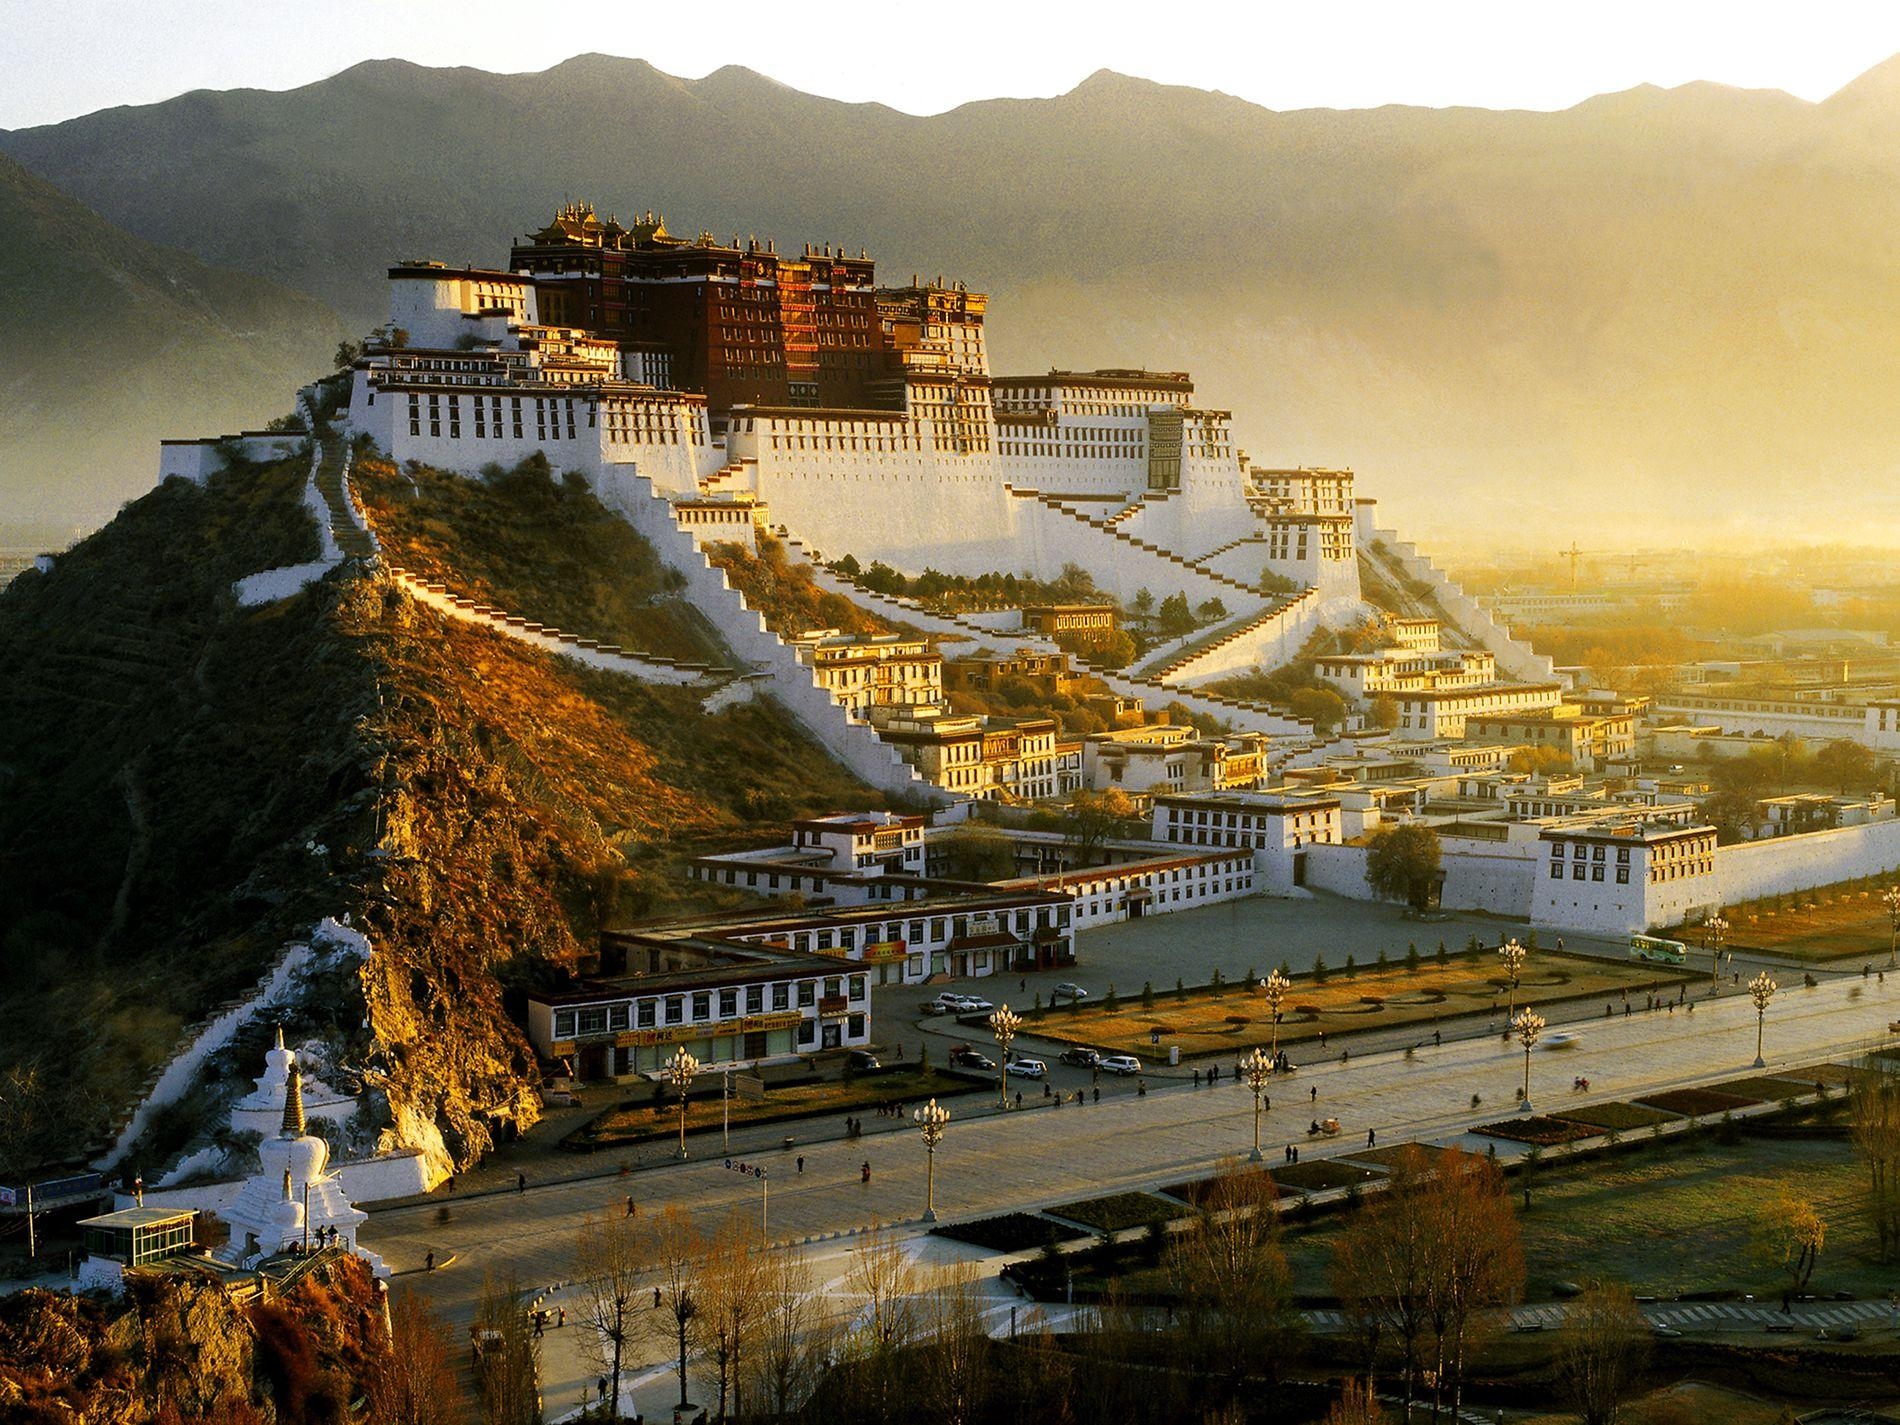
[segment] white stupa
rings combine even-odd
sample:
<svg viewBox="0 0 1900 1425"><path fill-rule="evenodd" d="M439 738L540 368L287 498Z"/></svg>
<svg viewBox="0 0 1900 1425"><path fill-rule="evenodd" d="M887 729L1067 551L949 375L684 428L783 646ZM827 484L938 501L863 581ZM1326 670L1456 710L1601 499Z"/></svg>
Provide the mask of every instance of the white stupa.
<svg viewBox="0 0 1900 1425"><path fill-rule="evenodd" d="M230 1241L220 1254L233 1264L248 1268L267 1257L295 1247L313 1249L333 1242L356 1252L356 1231L368 1216L351 1205L328 1161L329 1149L324 1140L306 1132L301 1075L293 1056L287 1065L280 1132L259 1143L260 1170L244 1183L236 1199L220 1213L230 1226ZM286 1053L281 1046L271 1053Z"/></svg>
<svg viewBox="0 0 1900 1425"><path fill-rule="evenodd" d="M235 1132L253 1131L266 1136L276 1132L283 1118L289 1071L297 1056L285 1046L281 1024L277 1029L274 1047L266 1052L266 1070L254 1082L254 1089L238 1101L232 1110L231 1127ZM339 1123L348 1119L355 1109L354 1100L335 1091L315 1078L306 1076L302 1082L305 1118L327 1118Z"/></svg>

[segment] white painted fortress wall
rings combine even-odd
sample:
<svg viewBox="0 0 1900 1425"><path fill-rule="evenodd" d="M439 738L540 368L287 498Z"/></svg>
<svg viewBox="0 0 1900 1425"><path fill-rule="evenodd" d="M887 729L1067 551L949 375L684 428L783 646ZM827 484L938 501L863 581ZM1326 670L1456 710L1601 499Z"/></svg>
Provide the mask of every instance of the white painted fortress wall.
<svg viewBox="0 0 1900 1425"><path fill-rule="evenodd" d="M1434 598L1464 632L1494 653L1501 675L1528 681L1550 681L1556 677L1552 659L1535 653L1529 646L1513 637L1413 544L1403 541L1395 531L1376 527L1376 503L1363 499L1357 503L1355 538L1360 549L1368 549L1375 540L1381 542L1387 554L1407 575L1430 586Z"/></svg>
<svg viewBox="0 0 1900 1425"><path fill-rule="evenodd" d="M604 504L620 512L651 543L661 560L686 578L689 599L713 624L736 657L770 674L772 695L840 762L866 782L892 794L941 803L948 796L927 783L867 726L853 721L833 695L815 685L811 669L798 661L792 650L766 627L763 617L750 608L675 521L669 502L644 477L617 465L603 470L594 489Z"/></svg>
<svg viewBox="0 0 1900 1425"><path fill-rule="evenodd" d="M1890 820L1721 847L1716 850L1716 880L1721 901L1731 903L1791 892L1900 869L1900 821Z"/></svg>

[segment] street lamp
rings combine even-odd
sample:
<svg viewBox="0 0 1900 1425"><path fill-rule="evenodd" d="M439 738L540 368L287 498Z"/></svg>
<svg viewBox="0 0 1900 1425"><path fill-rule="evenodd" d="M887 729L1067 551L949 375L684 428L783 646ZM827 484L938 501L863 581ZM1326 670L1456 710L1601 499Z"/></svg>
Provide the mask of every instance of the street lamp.
<svg viewBox="0 0 1900 1425"><path fill-rule="evenodd" d="M1277 1036L1283 1003L1291 988L1291 980L1275 968L1262 983L1262 991L1270 1010L1272 1026L1272 1046L1269 1055L1277 1061Z"/></svg>
<svg viewBox="0 0 1900 1425"><path fill-rule="evenodd" d="M999 1046L999 1108L1008 1109L1007 1069L1011 1044L1022 1022L1021 1017L1004 1004L988 1016L987 1023Z"/></svg>
<svg viewBox="0 0 1900 1425"><path fill-rule="evenodd" d="M1528 953L1526 947L1513 937L1500 946L1497 953L1504 966L1509 986L1509 999L1507 1007L1507 1020L1515 1023L1515 994L1520 982L1522 968Z"/></svg>
<svg viewBox="0 0 1900 1425"><path fill-rule="evenodd" d="M1758 1032L1757 1053L1753 1067L1765 1068L1762 1050L1762 1040L1766 1009L1778 989L1777 983L1764 969L1749 984L1749 993L1755 1004L1758 1015Z"/></svg>
<svg viewBox="0 0 1900 1425"><path fill-rule="evenodd" d="M687 1108L687 1093L700 1068L699 1061L682 1047L678 1048L664 1066L668 1079L679 1095L679 1158L683 1160L688 1156L685 1136Z"/></svg>
<svg viewBox="0 0 1900 1425"><path fill-rule="evenodd" d="M1257 1163L1262 1161L1260 1142L1260 1128L1262 1105L1262 1095L1271 1073L1273 1060L1255 1046L1241 1062L1241 1067L1254 1096L1253 1149L1249 1160Z"/></svg>
<svg viewBox="0 0 1900 1425"><path fill-rule="evenodd" d="M1718 912L1705 923L1704 930L1705 946L1711 952L1711 993L1716 994L1719 984L1719 971L1723 947L1729 928L1729 922Z"/></svg>
<svg viewBox="0 0 1900 1425"><path fill-rule="evenodd" d="M1520 1111L1531 1112L1531 1101L1529 1095L1531 1052L1546 1025L1546 1020L1527 1007L1516 1015L1512 1022L1512 1029L1523 1046L1525 1055L1523 1091L1521 1096Z"/></svg>
<svg viewBox="0 0 1900 1425"><path fill-rule="evenodd" d="M937 1222L937 1216L934 1210L934 1154L944 1135L946 1126L952 1116L949 1109L940 1106L933 1097L925 1106L914 1111L913 1120L920 1129L927 1152L927 1189L926 1208L922 1221L929 1223Z"/></svg>
<svg viewBox="0 0 1900 1425"><path fill-rule="evenodd" d="M1889 968L1894 968L1896 964L1896 942L1900 942L1900 886L1891 886L1883 893L1882 900L1889 914L1890 924L1890 945Z"/></svg>

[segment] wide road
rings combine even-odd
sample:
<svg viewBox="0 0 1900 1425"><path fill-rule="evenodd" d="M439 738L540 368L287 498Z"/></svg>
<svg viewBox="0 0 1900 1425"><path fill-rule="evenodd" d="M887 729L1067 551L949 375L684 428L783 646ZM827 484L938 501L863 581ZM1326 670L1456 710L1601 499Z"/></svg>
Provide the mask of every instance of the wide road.
<svg viewBox="0 0 1900 1425"><path fill-rule="evenodd" d="M937 1209L946 1219L1045 1206L1110 1191L1149 1188L1202 1175L1252 1146L1252 1097L1225 1077L1216 1088L1154 1081L1144 1097L1118 1082L1099 1105L1050 1107L1025 1094L1026 1110L953 1122L937 1156ZM377 1211L360 1233L402 1275L397 1286L423 1289L459 1331L473 1317L485 1269L512 1270L523 1287L546 1288L572 1277L576 1230L590 1214L621 1212L630 1193L646 1215L672 1202L690 1207L709 1227L731 1210L761 1211L761 1184L724 1167L716 1143L701 1142L692 1161L607 1177L456 1200L449 1223L439 1223L434 1202ZM1262 1141L1270 1168L1293 1141L1304 1159L1363 1150L1372 1130L1381 1148L1411 1140L1479 1146L1496 1140L1463 1137L1475 1126L1512 1114L1526 1059L1520 1047L1489 1036L1421 1048L1411 1057L1389 1050L1311 1064L1272 1082ZM1757 1022L1753 1003L1732 989L1714 1001L1697 985L1695 1012L1643 1011L1583 1022L1571 1045L1531 1055L1531 1101L1537 1109L1555 1110L1667 1088L1699 1085L1753 1071ZM773 1149L745 1154L770 1168L769 1231L775 1241L797 1243L884 1225L916 1223L924 1206L925 1154L909 1127L856 1139L803 1145L805 1172L797 1174L792 1155ZM1900 1016L1900 983L1844 978L1807 988L1789 971L1767 1014L1765 1044L1768 1070L1854 1057L1885 1041L1888 1020ZM549 1344L549 1413L571 1406L582 1375L569 1331ZM1309 1141L1310 1119L1337 1116L1346 1131L1335 1141ZM450 1265L431 1273L414 1272L431 1249ZM1580 1074L1592 1082L1587 1095L1571 1090ZM864 1161L872 1165L872 1182L859 1181ZM1517 1150L1497 1141L1500 1156Z"/></svg>

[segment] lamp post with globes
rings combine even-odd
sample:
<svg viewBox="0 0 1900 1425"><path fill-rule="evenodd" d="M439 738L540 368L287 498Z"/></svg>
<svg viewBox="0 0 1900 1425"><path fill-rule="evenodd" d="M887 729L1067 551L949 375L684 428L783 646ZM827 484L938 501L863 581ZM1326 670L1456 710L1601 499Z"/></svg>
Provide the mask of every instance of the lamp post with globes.
<svg viewBox="0 0 1900 1425"><path fill-rule="evenodd" d="M1021 1016L1012 1011L1005 1003L988 1016L987 1023L999 1046L998 1072L999 1076L999 1108L1008 1109L1008 1089L1007 1080L1010 1046L1022 1022Z"/></svg>
<svg viewBox="0 0 1900 1425"><path fill-rule="evenodd" d="M668 1080L679 1096L679 1142L678 1157L683 1160L688 1156L685 1136L688 1092L700 1068L699 1061L681 1046L667 1061L664 1067Z"/></svg>
<svg viewBox="0 0 1900 1425"><path fill-rule="evenodd" d="M1546 1020L1527 1007L1518 1013L1512 1022L1512 1029L1524 1048L1524 1079L1519 1111L1529 1113L1532 1107L1529 1093L1531 1058L1532 1049L1546 1026Z"/></svg>
<svg viewBox="0 0 1900 1425"><path fill-rule="evenodd" d="M1277 1037L1283 1004L1291 988L1291 980L1279 970L1275 968L1261 983L1262 992L1270 1011L1272 1027L1270 1058L1277 1061Z"/></svg>
<svg viewBox="0 0 1900 1425"><path fill-rule="evenodd" d="M1256 1045L1241 1061L1241 1067L1254 1098L1253 1135L1253 1146L1249 1161L1257 1163L1262 1161L1260 1139L1262 1096L1271 1074L1273 1061Z"/></svg>
<svg viewBox="0 0 1900 1425"><path fill-rule="evenodd" d="M1514 1022L1516 1013L1515 994L1520 984L1522 969L1528 953L1527 948L1516 939L1512 938L1498 948L1497 952L1506 973L1509 990L1509 998L1507 1006L1507 1021Z"/></svg>
<svg viewBox="0 0 1900 1425"><path fill-rule="evenodd" d="M1763 1052L1763 1034L1766 1010L1778 988L1777 982L1764 970L1758 974L1749 986L1749 993L1757 1009L1758 1017L1758 1033L1757 1052L1754 1062L1754 1068L1766 1067Z"/></svg>
<svg viewBox="0 0 1900 1425"><path fill-rule="evenodd" d="M933 1097L925 1106L914 1111L913 1120L920 1129L927 1153L927 1188L926 1207L922 1220L928 1223L937 1222L937 1216L934 1210L934 1154L944 1135L945 1129L951 1117L950 1109L940 1106Z"/></svg>
<svg viewBox="0 0 1900 1425"><path fill-rule="evenodd" d="M1719 972L1723 948L1729 928L1729 922L1717 911L1704 925L1705 946L1711 954L1711 995L1717 993L1719 988Z"/></svg>
<svg viewBox="0 0 1900 1425"><path fill-rule="evenodd" d="M1882 894L1882 901L1890 918L1890 951L1888 968L1896 968L1896 949L1900 944L1900 886L1891 886Z"/></svg>

